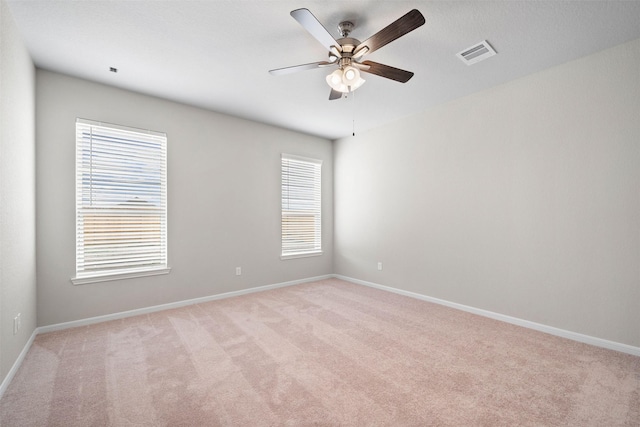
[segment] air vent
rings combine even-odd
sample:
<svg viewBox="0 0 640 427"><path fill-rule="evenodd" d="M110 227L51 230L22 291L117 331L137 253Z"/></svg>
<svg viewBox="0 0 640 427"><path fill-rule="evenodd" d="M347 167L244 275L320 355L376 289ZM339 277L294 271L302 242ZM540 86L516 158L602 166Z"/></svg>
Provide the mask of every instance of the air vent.
<svg viewBox="0 0 640 427"><path fill-rule="evenodd" d="M455 56L459 57L466 65L471 65L475 63L479 62L492 56L496 55L496 51L492 48L486 40L481 42L460 52Z"/></svg>

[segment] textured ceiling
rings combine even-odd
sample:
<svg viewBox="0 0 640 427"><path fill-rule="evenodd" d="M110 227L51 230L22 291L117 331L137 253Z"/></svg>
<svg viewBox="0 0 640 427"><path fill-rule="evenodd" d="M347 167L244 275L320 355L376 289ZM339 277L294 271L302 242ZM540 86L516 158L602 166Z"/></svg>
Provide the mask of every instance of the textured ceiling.
<svg viewBox="0 0 640 427"><path fill-rule="evenodd" d="M354 120L357 133L451 100L640 37L640 1L381 1L365 0L343 1L260 1L256 0L200 1L112 1L7 0L10 8L35 63L38 67L331 139L351 135ZM272 76L267 71L271 69L325 60L327 52L289 14L291 10L307 7L337 39L336 25L347 18L357 25L351 37L364 40L413 8L419 9L426 19L425 25L371 54L367 59L415 72L413 79L404 84L365 74L367 82L348 99L328 101L329 89L325 81L329 69L319 69L282 76ZM486 38L499 54L472 66L464 65L454 54ZM109 72L109 67L118 67L118 73Z"/></svg>

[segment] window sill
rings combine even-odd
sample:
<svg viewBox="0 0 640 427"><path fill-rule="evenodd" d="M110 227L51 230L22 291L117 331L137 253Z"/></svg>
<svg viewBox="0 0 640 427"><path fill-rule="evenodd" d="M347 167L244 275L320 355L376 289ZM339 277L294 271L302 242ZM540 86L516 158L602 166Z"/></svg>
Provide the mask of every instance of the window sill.
<svg viewBox="0 0 640 427"><path fill-rule="evenodd" d="M118 280L150 276L169 274L171 270L170 266L163 268L158 268L146 270L142 270L134 271L136 270L109 274L102 274L90 276L75 277L70 280L75 285L81 285L99 282Z"/></svg>
<svg viewBox="0 0 640 427"><path fill-rule="evenodd" d="M317 251L319 252L314 252L304 253L285 255L281 255L281 260L286 260L291 259L302 258L318 256L324 255L322 251Z"/></svg>

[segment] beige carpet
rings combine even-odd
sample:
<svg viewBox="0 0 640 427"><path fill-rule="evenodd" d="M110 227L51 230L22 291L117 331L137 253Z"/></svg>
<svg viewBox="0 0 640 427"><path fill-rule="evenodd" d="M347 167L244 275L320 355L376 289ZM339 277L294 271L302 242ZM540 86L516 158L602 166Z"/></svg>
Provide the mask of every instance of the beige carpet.
<svg viewBox="0 0 640 427"><path fill-rule="evenodd" d="M39 335L0 403L0 425L7 426L301 426L640 426L640 358L575 342L406 297L337 280L326 280L52 333Z"/></svg>

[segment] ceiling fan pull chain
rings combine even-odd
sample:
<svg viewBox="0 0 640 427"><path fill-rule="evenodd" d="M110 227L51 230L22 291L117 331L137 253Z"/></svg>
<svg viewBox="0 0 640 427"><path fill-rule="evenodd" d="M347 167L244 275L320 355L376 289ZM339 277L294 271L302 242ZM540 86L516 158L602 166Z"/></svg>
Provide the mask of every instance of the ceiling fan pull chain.
<svg viewBox="0 0 640 427"><path fill-rule="evenodd" d="M352 136L355 136L355 94L354 92L350 93L352 94Z"/></svg>

